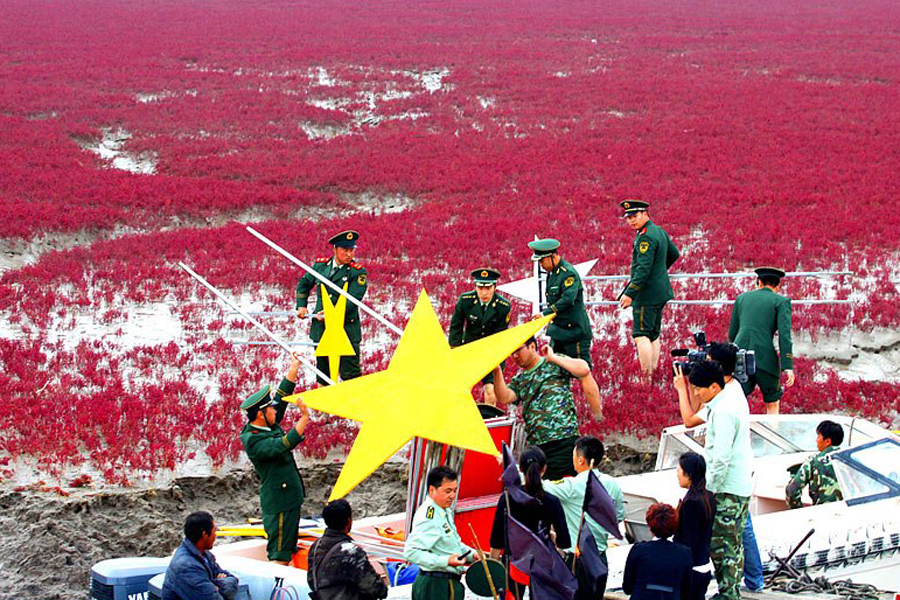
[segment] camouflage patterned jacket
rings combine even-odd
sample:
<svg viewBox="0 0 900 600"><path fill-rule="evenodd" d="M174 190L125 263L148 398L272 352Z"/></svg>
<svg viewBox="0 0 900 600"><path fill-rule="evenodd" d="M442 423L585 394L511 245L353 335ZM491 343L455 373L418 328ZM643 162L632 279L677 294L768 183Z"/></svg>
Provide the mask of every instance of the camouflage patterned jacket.
<svg viewBox="0 0 900 600"><path fill-rule="evenodd" d="M802 506L801 494L804 486L809 486L809 495L815 505L842 500L842 494L834 470L831 459L831 453L838 449L834 446L830 446L817 454L810 457L804 462L786 487L786 497L790 508L798 508Z"/></svg>
<svg viewBox="0 0 900 600"><path fill-rule="evenodd" d="M517 398L516 403L521 405L526 434L526 440L529 445L536 445L579 435L575 405L571 385L572 375L562 367L541 358L537 365L514 376L507 386L515 393Z"/></svg>

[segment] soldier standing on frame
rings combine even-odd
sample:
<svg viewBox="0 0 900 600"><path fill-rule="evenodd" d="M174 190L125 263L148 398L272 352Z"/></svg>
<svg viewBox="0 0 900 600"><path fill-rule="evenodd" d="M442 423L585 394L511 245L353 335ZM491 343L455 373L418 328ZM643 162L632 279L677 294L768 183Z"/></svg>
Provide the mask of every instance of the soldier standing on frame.
<svg viewBox="0 0 900 600"><path fill-rule="evenodd" d="M589 370L592 366L591 355L592 331L584 300L583 284L580 276L574 266L561 258L559 253L560 241L550 238L531 241L528 246L532 251L532 261L539 262L540 268L547 272L547 276L543 311L534 318L552 314L556 315L546 330L551 342L551 347L555 353L586 361ZM602 417L599 387L590 371L587 375L579 379L584 394L592 411L594 419L599 421Z"/></svg>
<svg viewBox="0 0 900 600"><path fill-rule="evenodd" d="M368 281L366 269L354 261L354 254L360 233L350 230L339 233L328 240L333 249L333 257L317 258L312 269L341 288L346 284L348 293L359 301L366 295ZM361 376L360 359L361 328L358 305L348 301L345 316L344 327L355 352L355 356L341 356L340 361L339 372L341 380L348 380ZM310 273L305 273L296 287L296 305L298 318L306 318L309 314L307 305L311 290L318 285L321 289L324 284ZM312 341L317 343L321 340L325 327L324 321L318 316L323 309L323 300L319 292L309 334ZM316 367L323 372L329 372L328 357L316 357ZM339 294L330 288L326 290L334 304L338 301ZM337 374L329 373L331 378L337 382ZM325 382L317 378L319 385Z"/></svg>
<svg viewBox="0 0 900 600"><path fill-rule="evenodd" d="M459 297L452 316L449 331L449 345L455 347L466 344L507 329L509 324L511 307L508 299L496 292L497 281L502 275L492 268L481 268L470 272L476 289L464 293ZM489 372L482 380L483 388L483 403L496 407L496 399L493 382L493 373ZM505 363L501 363L502 370Z"/></svg>
<svg viewBox="0 0 900 600"><path fill-rule="evenodd" d="M795 380L793 366L791 329L792 325L791 299L779 293L781 280L785 275L785 271L770 267L755 268L758 289L738 295L732 310L728 338L740 348L755 351L757 370L742 386L747 397L758 384L763 397L767 414L778 414L783 390L781 384L781 371L786 377L784 387L791 387ZM780 354L775 351L773 337L778 332Z"/></svg>
<svg viewBox="0 0 900 600"><path fill-rule="evenodd" d="M661 316L665 304L675 296L667 272L680 256L679 251L670 238L666 231L651 221L648 213L649 203L637 200L627 200L619 204L624 210L624 217L631 228L637 232L633 245L632 260L629 283L620 297L620 308L632 307L633 313L632 336L635 342L644 380L649 382L658 366L660 351Z"/></svg>

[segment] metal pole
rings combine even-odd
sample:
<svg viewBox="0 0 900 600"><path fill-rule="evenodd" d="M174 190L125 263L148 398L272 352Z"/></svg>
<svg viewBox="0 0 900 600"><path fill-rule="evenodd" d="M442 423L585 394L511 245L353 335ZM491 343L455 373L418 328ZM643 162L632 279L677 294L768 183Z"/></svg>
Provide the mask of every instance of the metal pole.
<svg viewBox="0 0 900 600"><path fill-rule="evenodd" d="M292 317L296 316L296 311L245 311L245 314L256 316L277 317L282 317L287 316ZM228 311L226 314L230 315L239 314L238 312L234 311Z"/></svg>
<svg viewBox="0 0 900 600"><path fill-rule="evenodd" d="M189 267L180 261L177 266L179 266L216 296L220 300L240 314L266 335L272 341L290 354L294 356L293 350L288 344L251 316L245 313L240 307L225 296L201 276L195 272ZM303 365L314 372L324 381L331 385L335 383L330 377L321 371L314 365L302 358L298 356L298 358Z"/></svg>
<svg viewBox="0 0 900 600"><path fill-rule="evenodd" d="M315 271L308 265L279 246L251 227L246 225L246 230L269 246L312 275L317 279L339 294L345 297L354 304L398 335L402 336L403 331L353 296L345 291L334 283Z"/></svg>
<svg viewBox="0 0 900 600"><path fill-rule="evenodd" d="M268 341L235 340L231 340L232 343L236 345L259 346L265 346L278 345L276 342ZM291 346L295 346L316 347L316 343L310 341L292 340L285 343Z"/></svg>
<svg viewBox="0 0 900 600"><path fill-rule="evenodd" d="M675 273L669 274L669 278L733 278L754 277L758 276L753 272L737 272L733 273ZM834 276L853 275L852 271L802 271L798 272L787 272L784 277L821 277ZM583 280L602 281L625 281L630 279L630 275L609 275L605 276L586 276L582 278Z"/></svg>
<svg viewBox="0 0 900 600"><path fill-rule="evenodd" d="M703 306L724 305L730 305L734 303L734 300L673 300L666 303L670 305L699 305ZM855 304L854 300L792 300L792 305L796 306L801 305L805 306L812 305L824 305L828 304L843 305ZM587 306L618 306L620 302L614 301L591 301L584 304Z"/></svg>

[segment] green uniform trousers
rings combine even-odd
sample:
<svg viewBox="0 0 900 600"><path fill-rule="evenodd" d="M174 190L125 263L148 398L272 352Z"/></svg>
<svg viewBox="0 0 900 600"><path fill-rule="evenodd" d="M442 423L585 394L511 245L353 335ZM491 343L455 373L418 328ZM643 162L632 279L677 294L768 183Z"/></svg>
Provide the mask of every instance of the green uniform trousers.
<svg viewBox="0 0 900 600"><path fill-rule="evenodd" d="M719 590L713 600L740 600L740 580L743 573L744 560L743 541L743 531L747 518L749 507L749 498L726 493L715 493L716 511L713 523L710 547L710 555L714 566L716 579Z"/></svg>
<svg viewBox="0 0 900 600"><path fill-rule="evenodd" d="M574 468L573 461L573 451L578 437L572 437L555 440L538 445L544 452L547 458L547 470L543 478L553 481L561 479L567 476L575 476L577 473Z"/></svg>
<svg viewBox="0 0 900 600"><path fill-rule="evenodd" d="M661 329L661 321L664 305L658 306L645 306L633 307L633 318L632 337L647 337L652 342L660 337Z"/></svg>
<svg viewBox="0 0 900 600"><path fill-rule="evenodd" d="M779 401L783 395L780 376L774 376L767 372L757 370L756 374L749 376L747 382L741 384L743 390L745 395L749 396L757 385L762 393L765 404Z"/></svg>
<svg viewBox="0 0 900 600"><path fill-rule="evenodd" d="M263 524L267 537L267 556L269 560L278 561L291 561L297 547L298 530L300 515L300 506L289 510L275 514L263 514Z"/></svg>
<svg viewBox="0 0 900 600"><path fill-rule="evenodd" d="M565 342L551 339L551 347L555 353L562 354L571 358L580 358L586 361L589 367L592 366L590 349L591 347L591 339L575 341Z"/></svg>
<svg viewBox="0 0 900 600"><path fill-rule="evenodd" d="M460 580L459 576L451 577L447 574L437 574L420 571L413 584L412 589L411 600L463 600L465 595L465 589Z"/></svg>

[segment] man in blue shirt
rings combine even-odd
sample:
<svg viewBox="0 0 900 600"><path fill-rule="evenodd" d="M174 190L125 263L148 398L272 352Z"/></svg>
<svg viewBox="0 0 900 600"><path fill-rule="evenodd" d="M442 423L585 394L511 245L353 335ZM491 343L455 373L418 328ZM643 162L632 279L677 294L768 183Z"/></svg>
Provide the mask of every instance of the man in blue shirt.
<svg viewBox="0 0 900 600"><path fill-rule="evenodd" d="M210 513L202 511L189 514L184 523L184 539L174 554L166 572L162 593L162 600L234 600L239 586L237 578L220 567L210 551L216 540L216 525Z"/></svg>

